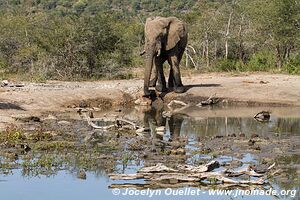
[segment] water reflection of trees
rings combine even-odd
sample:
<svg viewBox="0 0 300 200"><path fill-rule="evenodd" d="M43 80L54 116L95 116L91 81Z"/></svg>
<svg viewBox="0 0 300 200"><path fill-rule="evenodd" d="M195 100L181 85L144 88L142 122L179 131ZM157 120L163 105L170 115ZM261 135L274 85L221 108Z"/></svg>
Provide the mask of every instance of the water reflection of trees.
<svg viewBox="0 0 300 200"><path fill-rule="evenodd" d="M276 160L277 163L279 163L279 165L285 166L284 173L278 178L273 179L272 182L278 185L281 189L288 190L297 190L297 193L294 199L300 199L300 195L299 190L300 190L300 186L299 169L296 167L300 165L300 155L298 154L290 154L292 155L278 157Z"/></svg>
<svg viewBox="0 0 300 200"><path fill-rule="evenodd" d="M183 121L183 125L181 130L181 134L195 134L201 136L224 135L224 136L229 134L236 133L236 134L241 133L248 135L253 133L257 133L263 135L261 136L266 136L270 133L287 134L285 133L291 134L295 134L300 133L300 119L290 118L280 118L272 119L272 121L268 123L262 123L258 122L252 118L245 118L223 117L215 117L213 118L206 118L198 120L194 120L189 118L187 118Z"/></svg>

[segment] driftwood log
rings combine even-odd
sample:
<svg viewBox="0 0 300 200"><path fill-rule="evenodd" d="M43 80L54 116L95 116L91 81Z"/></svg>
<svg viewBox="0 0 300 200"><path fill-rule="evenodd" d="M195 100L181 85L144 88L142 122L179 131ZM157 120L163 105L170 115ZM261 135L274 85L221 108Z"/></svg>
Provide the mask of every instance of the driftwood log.
<svg viewBox="0 0 300 200"><path fill-rule="evenodd" d="M220 99L216 98L216 94L211 95L207 100L201 101L199 104L195 105L201 107L204 106L211 105L215 104L219 102L219 100Z"/></svg>
<svg viewBox="0 0 300 200"><path fill-rule="evenodd" d="M170 117L173 115L171 114L177 113L187 108L192 106L191 104L183 102L184 101L176 100L171 100L167 105L167 106L169 109L169 111L164 111L163 114L164 117ZM214 94L209 97L209 98L205 100L200 102L201 103L196 104L196 106L200 107L204 106L211 105L215 104L219 102L219 98L216 98L216 94ZM173 108L176 107L173 105L178 105L177 108ZM181 107L178 107L179 106Z"/></svg>
<svg viewBox="0 0 300 200"><path fill-rule="evenodd" d="M124 123L127 124L131 126L133 130L137 130L141 128L142 128L135 123L126 119L118 118L113 119L115 120L111 120L115 123L114 124L106 126L99 126L93 122L98 121L103 121L103 119L94 118L90 118L85 112L83 113L81 113L81 114L91 127L95 128L96 129L108 130L111 129L121 127L123 122Z"/></svg>
<svg viewBox="0 0 300 200"><path fill-rule="evenodd" d="M265 184L268 177L277 173L278 173L278 170L270 174L270 170L275 166L275 163L268 168L265 173L258 173L248 167L246 168L234 171L224 170L213 172L213 170L220 167L219 161L212 161L204 165L197 166L185 165L181 165L177 166L177 169L170 168L160 163L154 166L146 167L139 169L137 173L131 174L109 174L110 179L115 180L127 180L144 179L146 183L151 185L152 187L160 185L180 184L187 183L187 186L190 182L192 184L199 183L206 180L214 183L215 184L245 185L261 185ZM244 175L251 177L256 177L255 179L243 180L235 179L230 177L238 177ZM113 186L116 187L116 184Z"/></svg>

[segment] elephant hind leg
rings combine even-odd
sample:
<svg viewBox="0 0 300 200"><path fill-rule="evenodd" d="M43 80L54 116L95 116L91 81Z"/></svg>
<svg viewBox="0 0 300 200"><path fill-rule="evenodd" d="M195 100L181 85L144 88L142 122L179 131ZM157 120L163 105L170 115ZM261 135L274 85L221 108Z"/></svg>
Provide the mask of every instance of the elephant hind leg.
<svg viewBox="0 0 300 200"><path fill-rule="evenodd" d="M169 62L170 68L170 70L168 80L168 87L169 89L173 89L174 87L174 81L173 70L171 66L172 66L171 62Z"/></svg>
<svg viewBox="0 0 300 200"><path fill-rule="evenodd" d="M174 91L174 92L178 93L182 93L185 92L185 89L183 85L181 80L181 76L179 67L179 63L182 55L177 56L175 55L171 55L168 60L171 66L170 73L172 73L169 77L169 81L168 81L172 86L172 76L173 75ZM171 80L170 78L171 76Z"/></svg>

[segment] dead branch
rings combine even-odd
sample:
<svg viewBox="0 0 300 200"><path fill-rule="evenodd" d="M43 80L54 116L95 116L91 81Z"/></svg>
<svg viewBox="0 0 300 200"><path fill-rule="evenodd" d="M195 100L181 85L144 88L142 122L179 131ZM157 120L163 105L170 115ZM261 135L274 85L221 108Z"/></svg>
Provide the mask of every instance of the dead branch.
<svg viewBox="0 0 300 200"><path fill-rule="evenodd" d="M195 48L191 45L188 45L188 47L192 49L194 54L196 53L196 52Z"/></svg>
<svg viewBox="0 0 300 200"><path fill-rule="evenodd" d="M232 17L233 13L233 9L230 13L226 29L225 38L225 57L227 60L228 56L228 41L229 33L231 22Z"/></svg>
<svg viewBox="0 0 300 200"><path fill-rule="evenodd" d="M96 129L108 130L113 128L115 127L119 127L121 126L121 122L128 124L132 126L134 130L137 130L141 128L136 124L128 120L120 118L117 118L113 121L115 121L115 124L106 126L100 126L96 125L93 121L106 121L101 118L96 118L92 119L84 112L81 113L81 114L88 123L91 126Z"/></svg>
<svg viewBox="0 0 300 200"><path fill-rule="evenodd" d="M198 104L195 106L203 107L201 106L211 105L215 104L219 102L219 100L220 99L216 98L216 93L212 95L207 99L208 100L202 101Z"/></svg>
<svg viewBox="0 0 300 200"><path fill-rule="evenodd" d="M190 45L188 45L185 52L186 56L186 67L188 67L188 64L189 58L193 64L196 70L197 68L198 70L198 66L194 61L194 60L190 54L190 52L189 48L192 49L193 53L195 54L196 53L195 48Z"/></svg>

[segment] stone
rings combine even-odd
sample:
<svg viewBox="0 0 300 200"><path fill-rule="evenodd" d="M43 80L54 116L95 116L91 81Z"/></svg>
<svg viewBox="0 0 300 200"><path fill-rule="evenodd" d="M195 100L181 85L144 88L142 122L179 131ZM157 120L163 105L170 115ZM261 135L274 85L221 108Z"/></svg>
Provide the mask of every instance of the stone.
<svg viewBox="0 0 300 200"><path fill-rule="evenodd" d="M77 178L81 179L86 180L87 176L85 171L83 169L79 170L79 172L77 174Z"/></svg>
<svg viewBox="0 0 300 200"><path fill-rule="evenodd" d="M68 121L59 121L58 124L61 125L70 125L72 123Z"/></svg>

